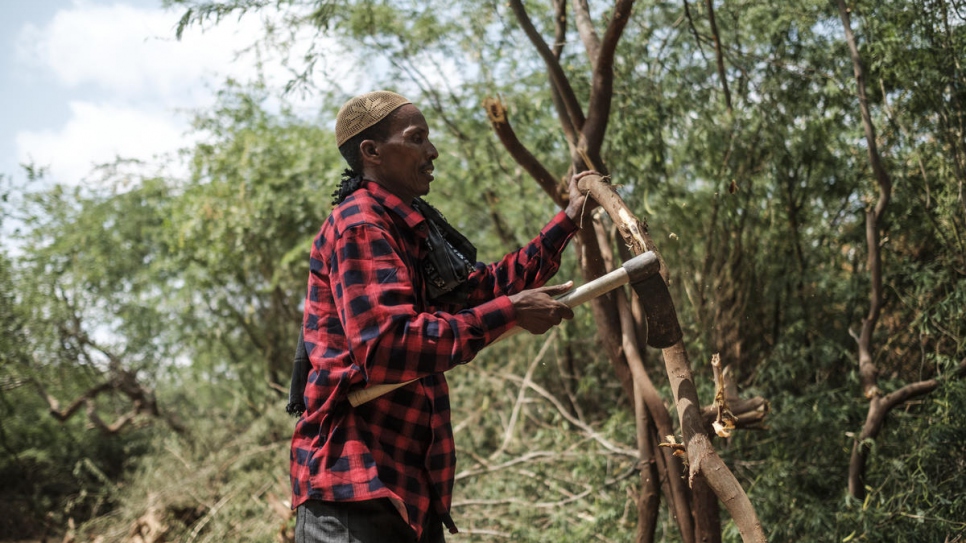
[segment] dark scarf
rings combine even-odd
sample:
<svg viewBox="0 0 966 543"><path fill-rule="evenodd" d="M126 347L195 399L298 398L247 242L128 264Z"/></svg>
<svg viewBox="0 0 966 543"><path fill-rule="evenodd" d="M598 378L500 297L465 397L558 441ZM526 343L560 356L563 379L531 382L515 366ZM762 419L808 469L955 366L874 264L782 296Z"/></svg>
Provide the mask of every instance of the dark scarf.
<svg viewBox="0 0 966 543"><path fill-rule="evenodd" d="M474 269L477 253L473 244L448 223L439 211L418 197L413 204L414 209L424 217L428 225L427 254L420 264L430 300L439 303L464 305L469 294L467 278ZM311 366L304 343L304 338L301 330L295 356L288 404L285 411L294 416L300 416L305 411L304 392ZM361 186L361 178L353 177L344 178L339 188L333 195L336 199L335 204L341 203L346 197Z"/></svg>
<svg viewBox="0 0 966 543"><path fill-rule="evenodd" d="M477 253L476 249L470 241L448 223L439 211L418 197L412 205L425 218L428 225L427 254L422 260L421 264L429 298L437 303L464 304L469 294L466 282L469 275L474 269Z"/></svg>

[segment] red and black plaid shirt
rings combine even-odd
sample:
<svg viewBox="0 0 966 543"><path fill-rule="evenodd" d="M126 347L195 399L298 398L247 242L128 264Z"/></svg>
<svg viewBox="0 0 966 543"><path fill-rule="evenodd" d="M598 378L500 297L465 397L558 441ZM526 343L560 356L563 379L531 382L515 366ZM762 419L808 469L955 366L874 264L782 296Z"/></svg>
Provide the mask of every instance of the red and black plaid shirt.
<svg viewBox="0 0 966 543"><path fill-rule="evenodd" d="M313 243L303 325L304 340L312 366L304 394L306 411L296 424L291 451L292 508L308 500L355 501L390 498L419 537L431 506L435 508L452 532L456 530L449 516L455 470L455 446L451 427L448 388L443 372L472 359L477 352L515 325L515 311L507 295L542 285L557 271L561 253L577 227L562 211L525 247L488 266L478 263L469 278L471 294L466 308L438 306L427 300L419 263L426 251L426 220L414 209L376 183L367 182L333 210ZM403 382L419 380L353 409L347 400L348 391L370 385Z"/></svg>

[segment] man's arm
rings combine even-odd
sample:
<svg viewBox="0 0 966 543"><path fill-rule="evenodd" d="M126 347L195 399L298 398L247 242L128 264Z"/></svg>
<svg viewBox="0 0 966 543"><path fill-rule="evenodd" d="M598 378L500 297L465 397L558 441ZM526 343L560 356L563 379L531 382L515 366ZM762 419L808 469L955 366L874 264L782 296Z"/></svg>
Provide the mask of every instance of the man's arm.
<svg viewBox="0 0 966 543"><path fill-rule="evenodd" d="M401 382L444 371L472 359L479 350L517 324L517 315L510 298L502 296L455 314L419 312L415 291L401 248L395 239L381 226L370 224L359 224L346 229L335 243L331 263L331 278L335 302L353 360L360 365L363 380L369 383Z"/></svg>
<svg viewBox="0 0 966 543"><path fill-rule="evenodd" d="M561 211L547 224L535 238L522 248L505 256L498 262L487 265L477 262L476 269L468 278L471 288L469 303L472 306L503 295L515 294L527 289L543 286L558 270L561 256L568 242L577 230L576 225Z"/></svg>
<svg viewBox="0 0 966 543"><path fill-rule="evenodd" d="M558 271L561 255L567 244L579 228L581 218L587 216L598 205L592 200L587 200L577 187L578 182L583 176L597 173L592 171L586 171L572 176L569 185L569 200L567 208L553 217L537 236L521 249L507 255L498 262L488 265L478 264L475 272L470 275L469 279L472 290L469 301L470 305L481 303L494 297L519 293L524 290L542 286Z"/></svg>

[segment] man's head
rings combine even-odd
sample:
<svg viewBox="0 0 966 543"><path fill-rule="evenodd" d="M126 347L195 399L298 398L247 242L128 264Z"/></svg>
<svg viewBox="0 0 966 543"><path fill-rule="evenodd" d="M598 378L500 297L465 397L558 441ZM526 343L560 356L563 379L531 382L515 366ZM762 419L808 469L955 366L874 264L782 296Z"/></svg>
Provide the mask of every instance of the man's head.
<svg viewBox="0 0 966 543"><path fill-rule="evenodd" d="M347 102L339 111L336 122L336 137L340 152L346 160L352 172L382 185L408 203L414 198L428 193L433 171L433 162L438 156L438 152L429 140L428 125L419 110L403 97L388 91L376 91L355 97Z"/></svg>
<svg viewBox="0 0 966 543"><path fill-rule="evenodd" d="M361 174L362 166L359 145L364 139L384 140L388 136L389 118L393 112L403 105L411 103L407 98L390 91L375 91L354 97L345 103L337 114L335 127L337 146L353 171Z"/></svg>

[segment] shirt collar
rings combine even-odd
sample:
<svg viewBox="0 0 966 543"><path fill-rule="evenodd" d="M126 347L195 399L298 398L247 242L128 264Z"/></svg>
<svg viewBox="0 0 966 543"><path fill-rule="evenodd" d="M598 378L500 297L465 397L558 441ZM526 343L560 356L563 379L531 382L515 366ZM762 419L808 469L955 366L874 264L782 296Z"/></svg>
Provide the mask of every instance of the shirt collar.
<svg viewBox="0 0 966 543"><path fill-rule="evenodd" d="M362 187L369 192L374 199L386 208L390 209L402 218L407 225L417 231L422 232L424 227L419 226L426 222L425 217L413 208L412 205L404 202L397 196L390 192L384 187L378 183L370 180L363 180Z"/></svg>

